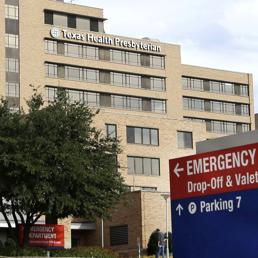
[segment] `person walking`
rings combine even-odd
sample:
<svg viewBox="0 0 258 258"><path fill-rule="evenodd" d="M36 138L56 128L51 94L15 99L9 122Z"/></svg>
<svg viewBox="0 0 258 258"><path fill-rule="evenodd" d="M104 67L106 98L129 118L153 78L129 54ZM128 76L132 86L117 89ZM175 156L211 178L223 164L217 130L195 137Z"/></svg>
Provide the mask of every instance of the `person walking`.
<svg viewBox="0 0 258 258"><path fill-rule="evenodd" d="M155 258L160 258L158 257L162 256L162 258L164 258L164 234L160 231L161 230L157 228L156 230L157 238L157 248Z"/></svg>

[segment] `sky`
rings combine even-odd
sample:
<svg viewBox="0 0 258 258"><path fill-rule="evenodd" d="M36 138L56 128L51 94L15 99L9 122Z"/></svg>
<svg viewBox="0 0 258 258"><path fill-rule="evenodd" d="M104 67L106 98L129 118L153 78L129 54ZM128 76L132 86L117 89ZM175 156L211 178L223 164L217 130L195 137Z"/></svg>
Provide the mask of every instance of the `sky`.
<svg viewBox="0 0 258 258"><path fill-rule="evenodd" d="M163 42L181 44L181 53L182 63L187 64L243 72L252 73L254 82L254 92L255 112L258 112L258 4L258 0L220 0L216 1L206 0L105 0L73 0L73 4L79 4L96 7L104 9L104 16L109 19L105 23L105 29L106 33L137 38L148 37L152 39L157 39ZM72 0L64 0L68 3Z"/></svg>

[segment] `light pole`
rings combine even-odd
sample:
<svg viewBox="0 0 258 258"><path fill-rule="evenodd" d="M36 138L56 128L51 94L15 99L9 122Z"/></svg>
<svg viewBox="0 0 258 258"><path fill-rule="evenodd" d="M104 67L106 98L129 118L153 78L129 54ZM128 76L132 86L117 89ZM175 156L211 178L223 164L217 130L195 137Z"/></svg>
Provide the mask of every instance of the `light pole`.
<svg viewBox="0 0 258 258"><path fill-rule="evenodd" d="M170 202L168 202L170 195L169 193L165 193L167 194L162 194L162 196L165 200L166 204L166 232L167 236L166 241L166 257L169 258L169 240L168 235L169 237L168 230L168 203Z"/></svg>

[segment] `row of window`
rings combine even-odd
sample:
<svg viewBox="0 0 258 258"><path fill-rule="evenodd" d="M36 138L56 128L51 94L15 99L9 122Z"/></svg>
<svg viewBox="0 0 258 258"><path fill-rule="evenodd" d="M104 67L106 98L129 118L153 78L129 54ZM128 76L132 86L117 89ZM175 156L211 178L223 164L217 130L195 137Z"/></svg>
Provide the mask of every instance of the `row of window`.
<svg viewBox="0 0 258 258"><path fill-rule="evenodd" d="M187 97L183 97L183 105L184 109L188 109L192 110L203 111L233 115L249 116L250 113L248 104L238 103L226 102L213 100L209 100L196 98Z"/></svg>
<svg viewBox="0 0 258 258"><path fill-rule="evenodd" d="M158 113L166 113L166 101L162 100L144 98L128 96L111 94L105 93L92 92L77 90L65 89L68 95L70 100L76 102L91 106L110 107L120 109L124 109L138 111L142 111ZM46 87L46 96L48 101L55 101L57 94L57 88L51 87Z"/></svg>
<svg viewBox="0 0 258 258"><path fill-rule="evenodd" d="M249 94L248 89L248 85L237 84L226 82L216 81L201 79L185 77L182 77L182 81L183 89L188 89L193 90L204 91L222 94L226 94L242 96L248 96Z"/></svg>
<svg viewBox="0 0 258 258"><path fill-rule="evenodd" d="M63 78L69 80L85 81L92 83L100 83L109 84L117 86L148 89L158 91L165 91L165 78L152 77L114 72L100 70L84 68L71 66L52 64L53 63L45 63L45 72L47 77L58 78Z"/></svg>
<svg viewBox="0 0 258 258"><path fill-rule="evenodd" d="M127 143L141 144L148 145L152 145L156 146L159 145L159 130L155 128L150 128L138 127L128 126L126 127L127 137ZM192 132L179 131L177 132L178 148L193 148L193 143ZM106 124L106 132L107 136L113 138L117 138L117 130L116 125L112 124Z"/></svg>
<svg viewBox="0 0 258 258"><path fill-rule="evenodd" d="M97 32L104 32L103 21L98 19L94 18L79 16L72 14L70 14L60 13L48 10L44 10L44 16L45 24L46 24L63 27L74 28L80 30L92 31Z"/></svg>
<svg viewBox="0 0 258 258"><path fill-rule="evenodd" d="M199 118L189 117L184 117L185 119L190 120L197 122L201 122L206 124L206 130L210 132L228 134L242 133L245 132L250 131L250 124L233 122L225 121L212 120Z"/></svg>
<svg viewBox="0 0 258 258"><path fill-rule="evenodd" d="M165 65L164 57L155 55L143 54L132 52L125 51L121 50L110 49L85 45L69 43L66 43L58 41L49 40L45 40L45 52L51 54L56 54L63 55L71 57L82 58L96 60L101 60L108 61L116 63L148 67L160 69L164 69Z"/></svg>
<svg viewBox="0 0 258 258"><path fill-rule="evenodd" d="M17 1L6 1L5 4L5 54L5 67L6 75L5 90L6 100L8 101L8 105L11 110L15 111L19 110L19 98L20 94L19 73L19 52L17 51L19 47L19 10Z"/></svg>
<svg viewBox="0 0 258 258"><path fill-rule="evenodd" d="M157 176L161 175L160 174L160 158L147 157L131 156L127 156L127 162L128 174L131 175ZM158 133L158 129L152 128L147 128L127 126L126 128L127 134L127 143L131 143L151 145L158 145L159 140L158 139L159 135ZM178 147L180 148L193 148L193 140L191 132L177 131ZM112 124L106 124L106 133L108 137L117 138L117 130L116 125Z"/></svg>

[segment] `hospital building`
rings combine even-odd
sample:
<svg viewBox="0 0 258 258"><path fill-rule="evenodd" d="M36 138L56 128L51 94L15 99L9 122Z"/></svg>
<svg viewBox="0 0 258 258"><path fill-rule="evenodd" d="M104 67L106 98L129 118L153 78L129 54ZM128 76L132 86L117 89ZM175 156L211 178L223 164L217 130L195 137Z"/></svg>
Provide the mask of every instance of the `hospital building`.
<svg viewBox="0 0 258 258"><path fill-rule="evenodd" d="M70 99L100 110L94 121L95 125L108 135L119 138L123 152L117 157L121 167L120 172L123 176L128 190L109 221L95 221L66 219L65 247L89 245L103 245L126 255L136 252L138 243L145 249L151 233L157 228L166 231L166 202L164 197L169 191L169 159L194 154L196 142L249 131L255 129L253 94L253 82L251 74L182 64L180 45L168 43L146 37L136 38L126 37L126 29L122 35L105 34L105 17L102 9L68 3L61 0L1 0L0 5L0 63L0 96L6 99L11 109L18 110L22 107L26 108L26 102L33 93L31 85L38 86L46 102L53 101L59 88L65 89ZM4 220L0 220L0 231L4 231L6 227Z"/></svg>

